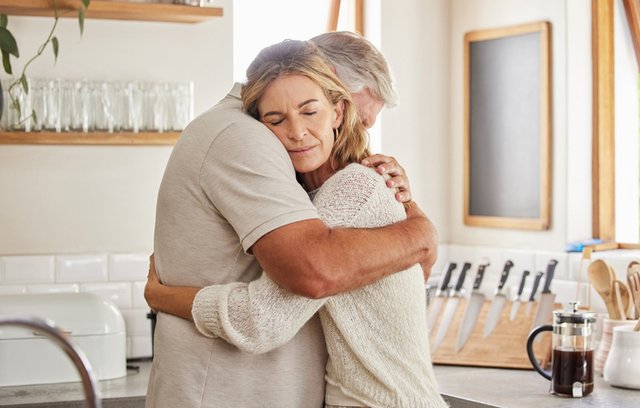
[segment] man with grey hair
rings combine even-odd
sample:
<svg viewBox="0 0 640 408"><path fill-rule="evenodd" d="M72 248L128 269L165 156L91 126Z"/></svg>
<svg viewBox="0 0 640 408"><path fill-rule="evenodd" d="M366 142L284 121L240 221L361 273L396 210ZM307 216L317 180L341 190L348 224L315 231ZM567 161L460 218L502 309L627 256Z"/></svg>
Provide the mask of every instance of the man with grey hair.
<svg viewBox="0 0 640 408"><path fill-rule="evenodd" d="M363 37L352 32L343 31L324 33L315 37L310 40L320 49L325 58L334 69L337 75L349 90L358 107L359 115L365 127L369 128L373 126L377 116L383 106L392 107L396 105L397 99L390 70L385 58L370 42Z"/></svg>
<svg viewBox="0 0 640 408"><path fill-rule="evenodd" d="M408 206L406 221L377 229L329 229L320 219L307 194L296 181L293 167L285 148L266 127L243 112L240 97L240 84L236 84L230 93L213 108L196 118L187 126L173 149L159 190L156 217L155 259L160 279L166 285L197 287L258 279L263 268L278 285L298 295L317 298L352 290L419 263L429 266L435 262L437 241L433 226L416 205ZM190 320L190 308L174 315L159 313L156 325L153 362L146 402L146 407L322 407L324 398L324 369L326 350L318 318L314 317L286 344L266 354L253 355L240 351L222 340L201 336ZM377 156L368 159L380 172L392 174L393 187L404 186L404 198L411 198L403 170L394 160ZM368 89L374 97L378 91L366 80L358 81L356 74L354 84L367 84L358 90ZM378 250L384 241L385 251ZM334 47L343 47L338 40Z"/></svg>

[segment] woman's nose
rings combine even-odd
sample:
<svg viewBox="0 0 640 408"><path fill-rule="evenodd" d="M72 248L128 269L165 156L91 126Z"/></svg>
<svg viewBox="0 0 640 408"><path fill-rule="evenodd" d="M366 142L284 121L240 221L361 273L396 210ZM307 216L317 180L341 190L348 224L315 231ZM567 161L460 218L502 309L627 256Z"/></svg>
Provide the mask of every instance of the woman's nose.
<svg viewBox="0 0 640 408"><path fill-rule="evenodd" d="M290 124L288 132L288 137L293 140L302 140L304 137L306 133L306 127L302 126L302 124L298 121L290 121Z"/></svg>

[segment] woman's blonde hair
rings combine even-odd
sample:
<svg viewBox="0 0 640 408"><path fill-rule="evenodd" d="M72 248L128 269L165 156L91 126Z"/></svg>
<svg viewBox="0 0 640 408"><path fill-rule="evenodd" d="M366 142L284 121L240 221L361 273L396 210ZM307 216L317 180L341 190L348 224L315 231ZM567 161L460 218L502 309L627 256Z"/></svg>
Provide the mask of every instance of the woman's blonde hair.
<svg viewBox="0 0 640 408"><path fill-rule="evenodd" d="M259 120L258 104L265 91L272 81L284 75L301 75L310 79L322 89L329 102L335 105L342 102L344 106L342 124L338 127L330 161L333 169L338 170L353 162L358 162L370 155L368 147L368 134L358 116L357 109L346 88L331 68L325 61L322 54L314 44L308 41L286 40L263 49L249 66L246 73L247 79L243 85L241 94L245 111L255 118Z"/></svg>

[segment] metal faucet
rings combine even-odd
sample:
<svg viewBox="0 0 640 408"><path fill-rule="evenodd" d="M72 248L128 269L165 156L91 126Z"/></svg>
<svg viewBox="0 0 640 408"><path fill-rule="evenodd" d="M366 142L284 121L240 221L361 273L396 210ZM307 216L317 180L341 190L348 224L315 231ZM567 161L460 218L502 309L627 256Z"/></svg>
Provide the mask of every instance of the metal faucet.
<svg viewBox="0 0 640 408"><path fill-rule="evenodd" d="M80 374L86 399L86 403L89 408L102 408L102 404L97 392L96 381L90 363L82 351L74 344L68 340L64 333L49 320L38 318L0 317L0 326L5 325L11 325L24 327L36 330L44 333L69 356Z"/></svg>

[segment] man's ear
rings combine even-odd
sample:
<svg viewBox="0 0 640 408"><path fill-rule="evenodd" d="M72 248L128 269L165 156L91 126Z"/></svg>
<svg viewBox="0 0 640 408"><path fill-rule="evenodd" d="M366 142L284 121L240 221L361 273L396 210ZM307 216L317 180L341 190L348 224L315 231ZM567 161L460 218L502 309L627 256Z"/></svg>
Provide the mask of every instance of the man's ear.
<svg viewBox="0 0 640 408"><path fill-rule="evenodd" d="M336 115L336 117L333 124L333 128L337 128L341 125L343 121L344 111L344 100L340 100L339 102L334 105L334 111Z"/></svg>

